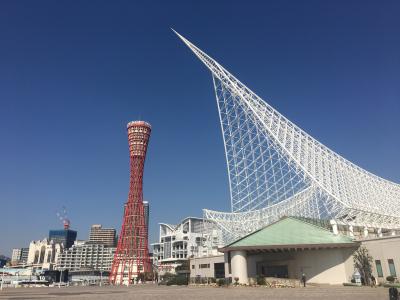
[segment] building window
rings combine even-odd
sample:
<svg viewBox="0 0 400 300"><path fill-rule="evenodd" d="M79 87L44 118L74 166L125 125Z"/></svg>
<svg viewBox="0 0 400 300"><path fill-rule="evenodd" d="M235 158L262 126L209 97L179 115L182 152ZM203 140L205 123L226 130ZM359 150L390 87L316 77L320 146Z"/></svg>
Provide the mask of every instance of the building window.
<svg viewBox="0 0 400 300"><path fill-rule="evenodd" d="M225 264L223 263L214 263L214 276L216 279L219 278L225 278Z"/></svg>
<svg viewBox="0 0 400 300"><path fill-rule="evenodd" d="M195 265L192 265L192 269L195 269Z"/></svg>
<svg viewBox="0 0 400 300"><path fill-rule="evenodd" d="M389 268L390 274L391 276L396 277L396 272L394 263L393 259L388 259Z"/></svg>
<svg viewBox="0 0 400 300"><path fill-rule="evenodd" d="M37 264L39 259L39 251L37 250L35 251L34 264Z"/></svg>
<svg viewBox="0 0 400 300"><path fill-rule="evenodd" d="M228 259L227 257L228 263L228 271L230 275L232 273L231 268L231 252L228 252Z"/></svg>
<svg viewBox="0 0 400 300"><path fill-rule="evenodd" d="M378 277L383 277L383 272L381 262L380 260L375 260L376 268L377 273Z"/></svg>
<svg viewBox="0 0 400 300"><path fill-rule="evenodd" d="M199 264L199 268L202 269L206 268L210 268L210 264Z"/></svg>
<svg viewBox="0 0 400 300"><path fill-rule="evenodd" d="M39 264L42 264L44 261L46 247L44 246L41 247L40 255Z"/></svg>

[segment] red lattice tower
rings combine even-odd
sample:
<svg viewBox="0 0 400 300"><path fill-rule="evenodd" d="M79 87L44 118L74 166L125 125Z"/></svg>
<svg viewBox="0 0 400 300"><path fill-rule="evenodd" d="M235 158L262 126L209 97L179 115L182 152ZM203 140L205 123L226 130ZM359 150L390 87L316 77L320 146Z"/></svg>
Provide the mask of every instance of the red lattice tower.
<svg viewBox="0 0 400 300"><path fill-rule="evenodd" d="M131 284L139 274L151 271L151 267L148 250L148 240L143 201L143 172L146 153L151 131L151 125L143 121L132 121L127 124L128 138L130 158L130 187L128 199L124 206L124 217L116 251L114 257L111 272L109 278L111 284Z"/></svg>

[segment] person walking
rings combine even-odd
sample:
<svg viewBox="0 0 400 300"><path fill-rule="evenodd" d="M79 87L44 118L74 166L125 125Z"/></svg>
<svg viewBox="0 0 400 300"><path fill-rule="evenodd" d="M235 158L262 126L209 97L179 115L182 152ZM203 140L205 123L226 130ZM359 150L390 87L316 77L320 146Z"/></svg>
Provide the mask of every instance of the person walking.
<svg viewBox="0 0 400 300"><path fill-rule="evenodd" d="M301 283L302 282L304 287L306 287L306 277L305 273L302 273L301 279Z"/></svg>

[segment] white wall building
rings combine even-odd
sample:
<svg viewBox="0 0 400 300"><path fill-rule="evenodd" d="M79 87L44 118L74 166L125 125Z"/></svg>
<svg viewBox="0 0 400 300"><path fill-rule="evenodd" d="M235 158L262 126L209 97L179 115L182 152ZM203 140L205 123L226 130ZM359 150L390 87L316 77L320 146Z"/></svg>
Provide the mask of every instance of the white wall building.
<svg viewBox="0 0 400 300"><path fill-rule="evenodd" d="M87 269L93 270L110 271L116 247L109 247L103 244L97 244L80 241L76 241L72 247L64 251L63 253L59 255L57 262L57 269L62 270L68 269L70 271L89 270Z"/></svg>
<svg viewBox="0 0 400 300"><path fill-rule="evenodd" d="M14 248L12 251L11 264L13 265L22 264L26 264L27 262L29 250L29 248Z"/></svg>
<svg viewBox="0 0 400 300"><path fill-rule="evenodd" d="M191 257L199 257L211 255L216 255L218 252L218 243L219 239L217 230L210 229L205 232L204 229L203 218L187 217L181 221L178 225L173 225L162 223L160 223L160 228L159 243L152 243L153 253L153 260L155 265L157 265L160 273L170 272L174 273L175 267Z"/></svg>
<svg viewBox="0 0 400 300"><path fill-rule="evenodd" d="M284 217L278 221L218 249L226 255L196 257L190 258L190 277L194 279L211 277L218 278L238 278L239 282L243 284L255 283L257 277L289 279L298 282L304 272L309 283L324 284L343 284L351 281L355 272L353 259L353 255L360 246L366 247L372 258L372 273L378 282L384 283L387 276L397 277L400 269L400 236L394 231L360 227L351 227L332 221L290 217Z"/></svg>
<svg viewBox="0 0 400 300"><path fill-rule="evenodd" d="M15 248L12 250L11 263L18 263L19 259L20 261L21 252L21 248Z"/></svg>
<svg viewBox="0 0 400 300"><path fill-rule="evenodd" d="M54 270L56 262L60 254L64 249L62 244L55 243L53 240L49 241L46 237L45 239L31 242L29 248L27 264L32 266L33 272L45 270Z"/></svg>
<svg viewBox="0 0 400 300"><path fill-rule="evenodd" d="M361 245L366 247L373 259L372 266L373 264L373 274L378 282L385 282L387 276L399 277L400 271L400 235L390 235L392 236L380 237L376 237L366 238L365 240L361 241Z"/></svg>

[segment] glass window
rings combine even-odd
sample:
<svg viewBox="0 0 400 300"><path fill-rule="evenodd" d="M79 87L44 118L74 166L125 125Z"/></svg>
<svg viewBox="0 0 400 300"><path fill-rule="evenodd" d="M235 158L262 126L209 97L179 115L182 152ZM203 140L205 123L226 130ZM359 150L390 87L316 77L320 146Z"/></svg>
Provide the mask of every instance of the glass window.
<svg viewBox="0 0 400 300"><path fill-rule="evenodd" d="M232 273L231 268L231 252L228 252L228 271L230 275Z"/></svg>
<svg viewBox="0 0 400 300"><path fill-rule="evenodd" d="M383 272L381 262L380 260L375 260L376 268L377 273L378 277L383 277Z"/></svg>
<svg viewBox="0 0 400 300"><path fill-rule="evenodd" d="M390 272L390 275L396 277L396 272L394 263L393 259L388 259L389 268Z"/></svg>
<svg viewBox="0 0 400 300"><path fill-rule="evenodd" d="M210 268L210 264L199 264L199 268L202 269L206 268Z"/></svg>

